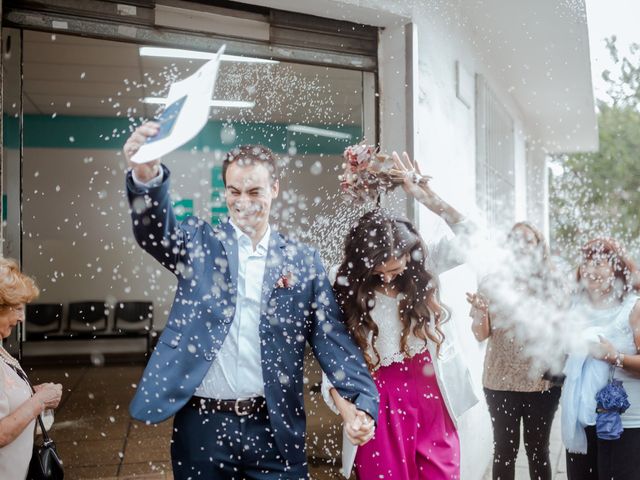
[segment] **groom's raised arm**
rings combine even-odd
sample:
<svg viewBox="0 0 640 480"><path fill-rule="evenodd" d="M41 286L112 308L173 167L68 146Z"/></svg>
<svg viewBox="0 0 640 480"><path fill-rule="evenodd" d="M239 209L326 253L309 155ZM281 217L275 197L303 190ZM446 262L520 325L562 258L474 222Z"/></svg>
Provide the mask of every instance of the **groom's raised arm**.
<svg viewBox="0 0 640 480"><path fill-rule="evenodd" d="M186 245L188 241L188 229L194 230L196 219L189 219L181 225L177 221L173 210L169 192L169 170L161 164L159 159L140 164L131 161L140 148L152 137L158 134L160 125L154 122L146 122L135 129L125 143L123 150L129 169L126 178L126 188L131 212L134 236L138 244L164 266L176 274L179 262L186 263Z"/></svg>
<svg viewBox="0 0 640 480"><path fill-rule="evenodd" d="M313 304L313 324L309 342L322 369L340 395L355 405L357 409L365 412L377 422L379 398L376 386L372 379L361 351L348 332L342 320L342 314L335 300L332 287L320 259L319 254L315 252L313 262L314 271L313 284L314 299Z"/></svg>
<svg viewBox="0 0 640 480"><path fill-rule="evenodd" d="M169 185L170 171L165 167L161 165L162 171L156 186L153 181L145 185L135 180L131 171L127 173L126 183L128 200L130 205L134 237L138 244L164 266L175 273L179 262L185 262L185 246L187 242L188 232L184 225L177 222L169 193ZM196 220L192 218L186 221L196 222Z"/></svg>

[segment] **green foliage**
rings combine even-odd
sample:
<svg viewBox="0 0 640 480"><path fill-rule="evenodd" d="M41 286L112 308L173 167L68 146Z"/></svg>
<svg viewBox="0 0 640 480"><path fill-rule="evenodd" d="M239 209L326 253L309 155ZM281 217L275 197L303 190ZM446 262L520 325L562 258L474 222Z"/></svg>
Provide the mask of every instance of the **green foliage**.
<svg viewBox="0 0 640 480"><path fill-rule="evenodd" d="M608 96L607 102L615 107L637 107L640 103L640 45L636 43L632 43L629 48L629 56L620 58L620 54L616 44L617 38L614 36L605 39L606 46L618 70L615 74L606 69L602 74L602 78L607 82L608 86L607 94Z"/></svg>
<svg viewBox="0 0 640 480"><path fill-rule="evenodd" d="M603 72L603 77L609 84L607 99L598 101L599 151L594 153L562 155L553 159L555 174L550 179L550 212L551 234L554 246L565 258L576 261L581 243L596 236L611 236L622 242L637 259L640 253L640 72L640 46L633 44L630 49L630 57L621 58L616 45L616 38L607 39L607 46L620 71L615 75L608 71Z"/></svg>

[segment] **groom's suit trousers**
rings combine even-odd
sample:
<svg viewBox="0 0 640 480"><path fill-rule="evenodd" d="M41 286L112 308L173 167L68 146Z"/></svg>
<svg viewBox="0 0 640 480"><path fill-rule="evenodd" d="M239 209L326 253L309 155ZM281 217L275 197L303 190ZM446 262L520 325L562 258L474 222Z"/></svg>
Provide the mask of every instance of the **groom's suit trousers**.
<svg viewBox="0 0 640 480"><path fill-rule="evenodd" d="M284 460L275 446L275 439L268 416L266 407L251 415L239 416L234 413L199 409L190 402L175 415L171 451L174 479L179 480L215 479L220 480L295 480L308 478L307 462L292 464Z"/></svg>

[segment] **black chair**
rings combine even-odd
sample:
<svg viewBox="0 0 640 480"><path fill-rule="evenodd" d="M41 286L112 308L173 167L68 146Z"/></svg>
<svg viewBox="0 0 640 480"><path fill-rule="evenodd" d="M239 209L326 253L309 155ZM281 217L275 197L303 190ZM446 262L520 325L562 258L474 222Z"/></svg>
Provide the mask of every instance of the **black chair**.
<svg viewBox="0 0 640 480"><path fill-rule="evenodd" d="M46 338L48 333L57 333L62 329L63 305L56 303L36 303L36 304L26 304L26 339L30 340Z"/></svg>
<svg viewBox="0 0 640 480"><path fill-rule="evenodd" d="M154 321L153 310L153 303L145 301L121 301L116 304L114 320L114 332L123 335L145 335L147 339L147 353L149 353L151 348L151 337L153 330Z"/></svg>
<svg viewBox="0 0 640 480"><path fill-rule="evenodd" d="M103 332L107 330L109 313L109 306L103 301L87 301L83 302L73 302L69 303L68 320L68 333L85 333Z"/></svg>

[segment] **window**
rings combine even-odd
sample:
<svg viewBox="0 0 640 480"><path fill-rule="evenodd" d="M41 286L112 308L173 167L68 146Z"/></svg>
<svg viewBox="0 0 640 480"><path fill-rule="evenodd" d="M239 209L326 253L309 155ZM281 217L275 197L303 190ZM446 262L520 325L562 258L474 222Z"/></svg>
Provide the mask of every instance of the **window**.
<svg viewBox="0 0 640 480"><path fill-rule="evenodd" d="M484 212L487 225L492 231L496 227L509 226L515 222L515 173L514 168L515 156L514 133L514 122L506 109L481 75L477 75L476 80L476 198L479 208Z"/></svg>

